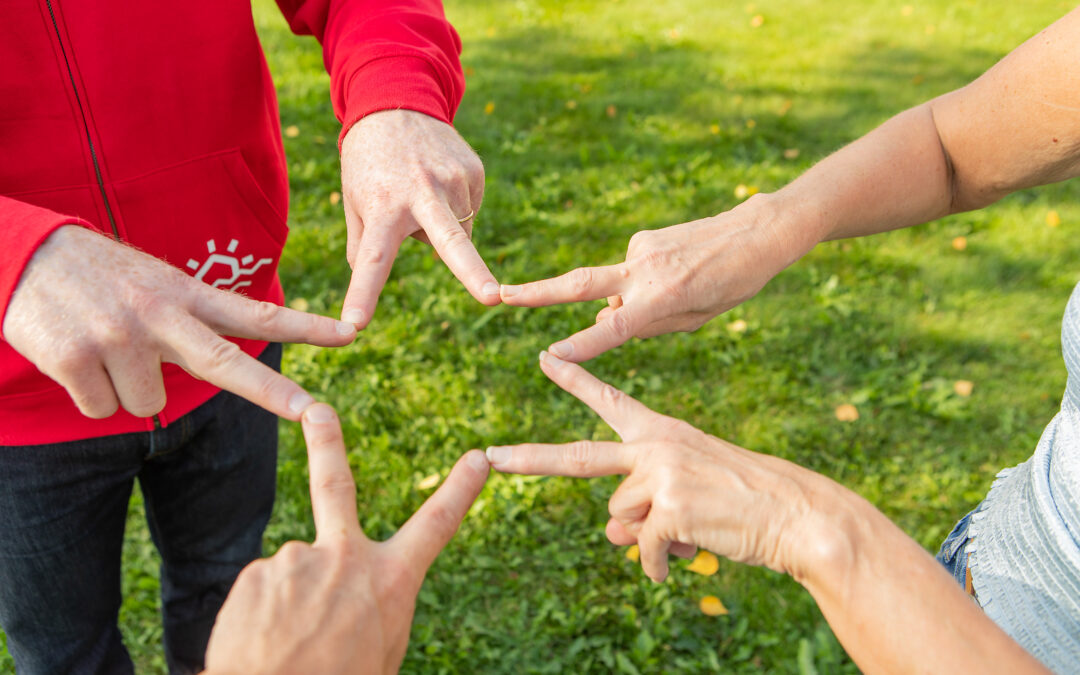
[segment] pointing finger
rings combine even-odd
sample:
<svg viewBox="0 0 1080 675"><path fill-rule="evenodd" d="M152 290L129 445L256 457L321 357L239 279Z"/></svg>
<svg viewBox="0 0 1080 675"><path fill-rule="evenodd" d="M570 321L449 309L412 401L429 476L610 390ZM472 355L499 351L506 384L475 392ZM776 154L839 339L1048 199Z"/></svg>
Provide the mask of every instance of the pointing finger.
<svg viewBox="0 0 1080 675"><path fill-rule="evenodd" d="M634 440L648 429L650 421L658 415L638 401L610 385L601 381L577 364L564 361L546 352L541 352L540 361L543 372L557 385L583 402L593 410L626 441Z"/></svg>
<svg viewBox="0 0 1080 675"><path fill-rule="evenodd" d="M522 444L514 446L501 446L489 447L486 452L488 459L497 471L516 474L562 476L585 478L628 473L633 467L633 450L621 443L611 442L579 441L568 444Z"/></svg>
<svg viewBox="0 0 1080 675"><path fill-rule="evenodd" d="M621 345L637 334L651 319L651 311L624 304L605 316L604 319L564 340L550 346L551 353L561 358L578 362L583 362Z"/></svg>
<svg viewBox="0 0 1080 675"><path fill-rule="evenodd" d="M340 424L334 410L329 405L319 403L309 406L304 412L301 420L308 453L311 501L316 531L316 544L362 535L358 522L355 481L348 462Z"/></svg>
<svg viewBox="0 0 1080 675"><path fill-rule="evenodd" d="M186 314L169 324L169 331L160 337L163 348L163 360L176 363L193 375L240 396L279 416L296 422L306 407L315 399L296 383L242 351L238 345L224 339L201 322Z"/></svg>
<svg viewBox="0 0 1080 675"><path fill-rule="evenodd" d="M414 208L414 216L425 232L442 260L475 299L488 306L499 304L499 287L497 281L476 249L469 236L445 201L440 199L432 199Z"/></svg>
<svg viewBox="0 0 1080 675"><path fill-rule="evenodd" d="M472 450L459 459L445 481L439 488L402 527L391 540L393 546L402 548L407 553L404 557L416 566L417 578L421 578L428 568L452 537L483 487L489 472L489 464L483 453L477 450Z"/></svg>
<svg viewBox="0 0 1080 675"><path fill-rule="evenodd" d="M402 237L392 223L383 221L372 224L365 221L365 227L353 258L350 284L343 303L342 320L354 325L359 329L366 327L373 317L379 296L388 278L402 241Z"/></svg>
<svg viewBox="0 0 1080 675"><path fill-rule="evenodd" d="M596 300L622 293L628 283L629 270L623 262L615 265L600 267L584 267L575 269L561 276L519 285L505 285L501 287L501 296L503 301L513 306L536 307L565 303Z"/></svg>
<svg viewBox="0 0 1080 675"><path fill-rule="evenodd" d="M349 324L326 317L295 310L264 301L257 301L239 294L212 288L200 283L190 309L192 314L218 333L234 337L279 342L292 342L326 346L340 346L348 344L356 338L355 329Z"/></svg>

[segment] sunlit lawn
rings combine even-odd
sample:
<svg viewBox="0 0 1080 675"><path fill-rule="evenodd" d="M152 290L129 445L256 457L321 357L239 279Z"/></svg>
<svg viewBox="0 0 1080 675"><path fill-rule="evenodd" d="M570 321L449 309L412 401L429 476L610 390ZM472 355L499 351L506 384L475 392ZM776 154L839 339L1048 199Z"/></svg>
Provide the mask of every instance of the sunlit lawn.
<svg viewBox="0 0 1080 675"><path fill-rule="evenodd" d="M737 192L776 189L826 154L874 127L893 113L968 82L1018 43L1071 8L1058 0L1028 0L1024 3L781 1L496 2L447 0L448 12L462 35L469 86L456 125L484 159L489 179L474 239L500 280L515 282L622 259L630 234L721 212L740 201ZM1057 405L1066 375L1058 352L1060 316L1080 269L1078 185L1068 184L1016 195L985 211L871 239L822 245L749 302L696 332L632 343L591 363L590 369L654 407L747 447L798 461L846 484L873 501L927 548L935 548L956 519L980 500L998 469L1026 458ZM678 562L668 583L654 585L602 535L613 479L582 480L494 477L422 589L405 672L467 672L854 671L808 595L789 578L724 562L715 576L695 575ZM590 411L546 381L534 364L538 350L592 321L599 305L531 310L479 307L423 245L409 242L399 257L374 323L352 347L336 350L289 347L285 371L334 405L342 414L359 489L363 525L372 536L386 537L431 493L416 486L470 448L502 443L614 437ZM333 120L318 45L290 34L269 0L256 0L256 17L280 92L282 123L300 130L285 142L292 174L292 233L280 272L291 302L336 316L348 281L343 219L330 194L339 189ZM125 553L123 630L141 672L162 671L155 558L135 497ZM312 539L304 451L297 426L283 422L278 504L267 537L268 553L291 538ZM719 597L731 613L709 618L697 608L703 595ZM845 402L857 407L858 421L840 422L834 410ZM956 393L957 379L975 383L969 398ZM0 646L0 669L11 666Z"/></svg>

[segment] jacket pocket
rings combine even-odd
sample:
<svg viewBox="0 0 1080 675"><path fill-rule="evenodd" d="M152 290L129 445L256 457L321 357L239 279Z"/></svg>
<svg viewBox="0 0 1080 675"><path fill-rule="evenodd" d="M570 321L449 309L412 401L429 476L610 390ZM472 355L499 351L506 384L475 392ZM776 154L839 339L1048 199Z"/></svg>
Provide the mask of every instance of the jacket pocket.
<svg viewBox="0 0 1080 675"><path fill-rule="evenodd" d="M284 218L285 197L277 207L261 188L237 149L204 156L114 184L125 241L181 269L213 287L243 292L258 299L266 298L275 282L277 265L289 231Z"/></svg>

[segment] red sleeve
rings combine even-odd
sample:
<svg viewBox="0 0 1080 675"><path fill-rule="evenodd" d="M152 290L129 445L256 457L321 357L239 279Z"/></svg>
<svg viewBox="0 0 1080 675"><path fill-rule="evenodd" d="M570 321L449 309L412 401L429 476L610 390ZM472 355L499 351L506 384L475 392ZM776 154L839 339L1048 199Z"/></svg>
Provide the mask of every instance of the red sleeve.
<svg viewBox="0 0 1080 675"><path fill-rule="evenodd" d="M342 138L354 122L373 112L390 109L408 109L424 113L448 123L452 122L464 90L464 77L459 58L461 47L460 38L447 20L440 0L276 0L295 34L313 34L323 46L324 62L331 79L331 98L336 116L343 123Z"/></svg>
<svg viewBox="0 0 1080 675"><path fill-rule="evenodd" d="M26 266L36 250L54 230L64 225L79 225L91 228L89 223L80 219L63 215L0 195L0 248L2 259L0 266L0 326L1 330L11 297Z"/></svg>

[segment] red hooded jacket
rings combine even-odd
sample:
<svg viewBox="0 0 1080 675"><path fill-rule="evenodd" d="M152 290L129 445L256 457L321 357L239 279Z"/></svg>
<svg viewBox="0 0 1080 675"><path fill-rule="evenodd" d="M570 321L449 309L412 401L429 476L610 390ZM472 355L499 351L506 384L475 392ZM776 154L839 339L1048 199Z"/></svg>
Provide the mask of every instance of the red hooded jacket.
<svg viewBox="0 0 1080 675"><path fill-rule="evenodd" d="M7 0L0 16L0 327L20 276L37 247L57 228L68 223L87 226L128 242L216 287L237 290L257 299L280 303L283 297L276 269L287 234L288 185L275 92L255 30L249 0L192 0L178 4L135 0ZM277 0L293 31L316 36L323 46L334 111L346 129L364 115L383 109L409 108L450 123L463 92L459 38L445 18L440 0ZM170 364L163 366L168 403L156 420L137 418L122 410L104 421L83 417L63 388L14 351L0 336L0 445L41 444L153 429L187 413L219 391ZM260 354L265 342L236 340L248 354Z"/></svg>

